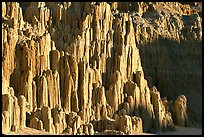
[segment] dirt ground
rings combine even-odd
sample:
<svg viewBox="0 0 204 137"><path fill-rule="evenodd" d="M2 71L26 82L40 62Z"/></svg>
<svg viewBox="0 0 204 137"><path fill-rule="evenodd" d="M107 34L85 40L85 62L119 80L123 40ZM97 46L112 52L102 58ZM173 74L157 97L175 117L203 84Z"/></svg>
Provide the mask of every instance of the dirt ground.
<svg viewBox="0 0 204 137"><path fill-rule="evenodd" d="M178 131L166 132L159 132L156 134L163 135L201 135L202 133L202 129L200 128L184 127L178 127L177 125L176 130Z"/></svg>
<svg viewBox="0 0 204 137"><path fill-rule="evenodd" d="M202 129L200 128L184 127L178 127L177 125L176 130L177 131L165 132L158 132L155 134L147 133L143 133L139 134L137 133L132 133L132 135L201 135L202 133ZM11 132L7 134L9 135L55 135L57 134L52 134L48 132L38 130L26 127L27 128L20 129L20 130L16 132ZM63 135L62 133L61 135ZM66 135L68 135L67 133Z"/></svg>
<svg viewBox="0 0 204 137"><path fill-rule="evenodd" d="M142 133L140 134L136 133L131 134L133 135L201 135L202 133L202 129L200 128L186 127L180 127L176 126L176 131L164 132L156 132L155 134L147 133Z"/></svg>

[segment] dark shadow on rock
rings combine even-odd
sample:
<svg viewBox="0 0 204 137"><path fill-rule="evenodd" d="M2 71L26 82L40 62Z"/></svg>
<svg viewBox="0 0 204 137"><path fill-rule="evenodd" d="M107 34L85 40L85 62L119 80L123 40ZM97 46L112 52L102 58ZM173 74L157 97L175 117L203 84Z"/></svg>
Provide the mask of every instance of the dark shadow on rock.
<svg viewBox="0 0 204 137"><path fill-rule="evenodd" d="M144 45L138 45L139 50L141 58L141 63L144 70L145 80L149 75L152 79L152 85L156 86L162 97L166 97L170 100L175 100L179 95L184 94L187 98L187 109L190 108L199 120L198 121L201 125L202 117L202 59L202 41L183 41L185 40L179 42L172 39L162 38L160 37L158 40ZM194 119L191 115L189 111L189 116Z"/></svg>

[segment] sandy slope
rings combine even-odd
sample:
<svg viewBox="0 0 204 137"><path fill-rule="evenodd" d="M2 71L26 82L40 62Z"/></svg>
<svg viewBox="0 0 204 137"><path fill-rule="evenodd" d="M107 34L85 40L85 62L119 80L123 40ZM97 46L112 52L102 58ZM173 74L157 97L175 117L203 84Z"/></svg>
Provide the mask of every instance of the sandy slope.
<svg viewBox="0 0 204 137"><path fill-rule="evenodd" d="M184 127L177 127L179 126L176 127L177 131L165 132L158 132L155 134L148 133L144 133L138 134L139 133L134 133L131 135L201 135L202 133L202 129L200 128ZM57 134L53 134L46 132L34 129L26 127L26 128L21 129L17 132L10 132L9 135L55 135ZM67 133L66 135L68 135Z"/></svg>
<svg viewBox="0 0 204 137"><path fill-rule="evenodd" d="M15 132L11 132L7 134L9 135L51 135L51 133L43 131L38 130L31 128L26 127L26 128L19 129L19 131Z"/></svg>
<svg viewBox="0 0 204 137"><path fill-rule="evenodd" d="M186 127L180 127L176 126L176 131L164 132L158 132L155 134L147 133L143 133L137 135L201 135L202 133L202 129L200 128ZM132 135L136 135L138 134L134 134Z"/></svg>
<svg viewBox="0 0 204 137"><path fill-rule="evenodd" d="M165 135L201 135L202 133L202 129L200 128L184 127L178 127L177 125L176 130L178 131L166 132L159 132L156 134Z"/></svg>

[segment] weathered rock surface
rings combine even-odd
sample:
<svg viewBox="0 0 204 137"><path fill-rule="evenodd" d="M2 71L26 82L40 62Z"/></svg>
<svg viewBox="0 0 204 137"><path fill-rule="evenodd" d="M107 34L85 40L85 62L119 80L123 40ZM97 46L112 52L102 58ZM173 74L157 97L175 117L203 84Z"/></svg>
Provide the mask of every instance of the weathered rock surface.
<svg viewBox="0 0 204 137"><path fill-rule="evenodd" d="M143 14L143 18L139 18L135 19L134 27L137 31L136 41L138 41L138 46L140 53L142 66L144 70L145 77L148 81L148 84L151 88L154 84L160 92L162 97L166 97L170 100L176 100L179 95L185 95L188 99L188 114L190 119L201 124L202 118L202 88L201 84L202 78L202 17L202 11L199 7L202 5L194 7L199 3L193 3L189 4L184 2L183 5L180 3L158 3L152 4L155 8L154 12L148 12L148 11ZM145 30L143 32L138 30ZM141 26L137 25L141 23ZM146 41L143 43L141 42Z"/></svg>
<svg viewBox="0 0 204 137"><path fill-rule="evenodd" d="M88 2L84 3L74 2L2 2L2 122L2 129L5 134L11 131L17 131L19 127L23 128L27 126L36 129L56 134L93 135L102 132L107 135L112 134L130 134L133 132L151 132L157 130L169 130L173 129L175 123L180 126L186 126L188 122L188 104L194 104L189 106L194 112L193 106L201 100L198 100L192 103L192 98L201 98L197 97L191 97L192 91L196 90L199 96L202 87L200 81L202 74L200 69L202 65L201 60L202 47L200 46L202 41L202 11L191 6L175 2L171 3L143 2L127 3L115 2ZM189 68L186 73L179 74L167 70L172 68L177 65L181 68L185 67ZM177 92L177 90L186 91L188 82L180 78L185 75L185 79L190 79L194 81L189 92ZM183 58L187 55L190 63L184 62L180 64L175 60L178 58ZM197 65L193 69L194 73L189 76L190 64ZM194 44L184 55L179 52L191 45ZM176 81L181 83L179 88L175 89ZM163 100L160 96L167 96L167 101ZM162 67L169 68L162 73ZM163 74L168 74L166 82ZM160 47L160 45L169 45L166 51L166 46ZM168 39L176 41L172 44ZM180 75L180 77L173 78L174 75ZM173 104L168 99L175 100ZM181 49L178 51L172 49L172 48ZM158 45L150 47L146 45ZM157 53L158 49L162 51ZM169 50L174 52L170 54ZM170 55L174 56L173 60ZM200 115L200 111L196 114Z"/></svg>
<svg viewBox="0 0 204 137"><path fill-rule="evenodd" d="M187 110L187 106L186 103L187 105L187 100L185 96L184 95L180 95L176 100L174 104L174 108L176 119L176 123L180 126L185 126L189 123L186 122L188 122L188 118L186 110Z"/></svg>

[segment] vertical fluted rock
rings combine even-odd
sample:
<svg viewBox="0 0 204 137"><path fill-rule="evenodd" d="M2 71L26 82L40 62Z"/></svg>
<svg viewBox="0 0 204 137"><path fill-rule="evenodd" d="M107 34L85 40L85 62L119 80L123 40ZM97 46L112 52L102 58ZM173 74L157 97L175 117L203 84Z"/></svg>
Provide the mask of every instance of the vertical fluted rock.
<svg viewBox="0 0 204 137"><path fill-rule="evenodd" d="M97 91L100 85L99 83L93 83L92 97L92 104L95 105L97 101L98 98L97 95L98 92Z"/></svg>
<svg viewBox="0 0 204 137"><path fill-rule="evenodd" d="M88 89L88 108L91 108L92 104L94 104L96 103L91 100L94 98L96 97L93 97L93 91L94 93L93 84L93 76L94 70L92 69L90 69L89 76Z"/></svg>
<svg viewBox="0 0 204 137"><path fill-rule="evenodd" d="M140 90L138 86L136 84L135 87L135 92L134 90L135 94L135 113L138 117L139 113L140 101L141 94L140 96Z"/></svg>
<svg viewBox="0 0 204 137"><path fill-rule="evenodd" d="M46 78L43 74L43 76L40 76L38 80L38 107L43 107L44 105L48 105L48 95L47 82Z"/></svg>
<svg viewBox="0 0 204 137"><path fill-rule="evenodd" d="M126 134L131 134L132 132L132 120L130 116L126 115L120 117L120 121L121 127L120 125L120 130Z"/></svg>
<svg viewBox="0 0 204 137"><path fill-rule="evenodd" d="M51 44L51 38L50 33L46 32L48 31L46 29L44 36L43 38L42 36L42 43L39 44L42 45L40 44L45 45L47 46L44 47L43 45L44 49L43 51L41 48L42 52L42 53L45 57L46 64L42 65L44 66L44 70L43 68L42 72L47 69L50 69L50 58Z"/></svg>
<svg viewBox="0 0 204 137"><path fill-rule="evenodd" d="M19 127L15 125L12 125L11 127L11 131L16 132L18 131Z"/></svg>
<svg viewBox="0 0 204 137"><path fill-rule="evenodd" d="M163 120L163 131L171 130L169 131L174 130L175 130L175 125L174 125L171 113L167 111Z"/></svg>
<svg viewBox="0 0 204 137"><path fill-rule="evenodd" d="M110 86L109 90L107 91L107 95L106 95L108 99L108 103L116 110L118 110L118 94L117 89L114 89L118 87L114 86Z"/></svg>
<svg viewBox="0 0 204 137"><path fill-rule="evenodd" d="M134 112L135 102L132 96L128 96L128 100L127 100L129 104L130 108L130 110L129 114L132 115L133 115Z"/></svg>
<svg viewBox="0 0 204 137"><path fill-rule="evenodd" d="M38 129L39 125L38 124L39 119L37 117L33 117L30 121L30 128Z"/></svg>
<svg viewBox="0 0 204 137"><path fill-rule="evenodd" d="M107 112L106 105L102 105L101 110L101 116L102 120L107 119Z"/></svg>
<svg viewBox="0 0 204 137"><path fill-rule="evenodd" d="M91 112L91 108L87 107L85 110L86 115L85 113L86 119L85 123L86 123L90 122Z"/></svg>
<svg viewBox="0 0 204 137"><path fill-rule="evenodd" d="M125 102L123 106L123 107L126 111L129 116L130 114L130 104L127 102Z"/></svg>
<svg viewBox="0 0 204 137"><path fill-rule="evenodd" d="M3 68L2 71L2 94L8 94L9 81L7 81L3 75Z"/></svg>
<svg viewBox="0 0 204 137"><path fill-rule="evenodd" d="M197 45L201 40L202 21L201 12L193 11L190 6L173 3L161 3L168 6L161 6L160 3L115 3L99 2L81 3L75 2L71 3L61 2L32 2L28 3L8 2L2 2L2 99L2 126L3 132L9 132L10 129L15 130L18 126L25 127L25 121L30 121L30 127L37 129L59 134L64 131L74 134L94 134L94 130L103 131L106 129L115 130L123 130L127 135L133 131L142 132L151 131L151 128L161 129L165 129L173 126L171 114L166 101L162 101L159 93L154 86L150 91L148 85L156 85L162 92L161 96L169 94L170 89L177 93L181 88L173 88L171 84L180 81L177 87L182 87L182 92L189 88L185 87L179 77L190 71L186 69L182 74L175 72L171 68L172 60L188 56L187 61L190 62L194 61L193 65L196 70L200 68L200 54L197 50L202 51L200 47L189 49L189 53L180 55L179 51L192 44ZM187 125L186 98L181 96L174 102L173 111L175 117L174 121L179 125L183 126ZM201 89L199 84L200 73L194 72L191 76L192 83L196 83L197 91ZM175 13L168 14L157 7L173 8ZM186 62L176 63L176 66L183 65L192 70ZM152 79L150 84L146 79L148 74ZM169 51L175 48L176 50L170 57ZM170 69L167 71L159 69L166 66ZM26 111L31 112L31 118L26 116ZM182 45L180 46L166 46L166 43L172 45ZM147 19L151 19L153 24L149 24ZM172 80L172 75L179 75ZM189 78L185 75L184 80ZM145 60L141 64L141 59ZM188 94L188 99L192 98ZM198 110L195 106L193 110ZM194 103L188 103L193 106ZM181 14L189 14L185 16Z"/></svg>
<svg viewBox="0 0 204 137"><path fill-rule="evenodd" d="M78 115L79 115L82 121L82 123L85 123L87 119L86 120L87 116L86 118L87 113L86 115L86 109L82 109L84 110L79 111ZM78 125L77 126L78 128Z"/></svg>
<svg viewBox="0 0 204 137"><path fill-rule="evenodd" d="M85 135L89 135L89 132L88 125L84 125L83 128L83 132Z"/></svg>
<svg viewBox="0 0 204 137"><path fill-rule="evenodd" d="M38 119L37 117L33 117L30 121L30 127L33 128L40 130L43 130L43 124L42 120Z"/></svg>
<svg viewBox="0 0 204 137"><path fill-rule="evenodd" d="M22 94L20 97L19 95L18 102L18 103L20 107L20 125L22 128L26 127L26 99Z"/></svg>
<svg viewBox="0 0 204 137"><path fill-rule="evenodd" d="M69 113L71 110L71 92L72 92L74 87L74 83L72 78L70 74L70 70L69 66L68 61L65 60L65 86L64 97L63 95L64 101L63 99L64 106L63 104L66 113Z"/></svg>
<svg viewBox="0 0 204 137"><path fill-rule="evenodd" d="M52 116L51 118L51 109L47 106L43 106L41 111L41 115L42 119L44 126L43 124L44 129L48 132L51 132Z"/></svg>
<svg viewBox="0 0 204 137"><path fill-rule="evenodd" d="M29 6L29 7L26 8L25 15L25 20L26 20L31 23L32 22L33 24L31 25L35 25L39 27L39 29L38 33L41 35L43 35L45 31L45 26L47 25L47 21L48 21L50 15L49 14L50 10L45 7L44 8L45 4L44 2L33 3L31 2ZM37 22L33 23L35 19L35 21ZM29 12L32 11L34 12ZM37 19L36 17L37 15ZM36 10L37 9L39 10Z"/></svg>
<svg viewBox="0 0 204 137"><path fill-rule="evenodd" d="M2 94L2 113L3 111L2 116L2 130L3 128L2 132L4 133L8 133L9 132L11 127L14 123L14 119L15 117L13 115L14 111L15 112L14 108L15 104L13 104L15 100L13 100L12 95L8 94ZM10 88L8 88L8 92L10 92Z"/></svg>
<svg viewBox="0 0 204 137"><path fill-rule="evenodd" d="M42 120L39 120L37 124L38 125L37 129L39 130L43 130L43 124Z"/></svg>
<svg viewBox="0 0 204 137"><path fill-rule="evenodd" d="M14 116L13 121L13 125L15 125L17 127L21 126L20 125L20 106L18 104L18 100L15 96L14 98L14 102L12 103L14 103L13 108L13 118Z"/></svg>
<svg viewBox="0 0 204 137"><path fill-rule="evenodd" d="M101 79L102 81L100 71L98 69L94 69L94 78L93 83L99 83L101 86L102 82ZM96 63L96 62L95 61L95 63Z"/></svg>
<svg viewBox="0 0 204 137"><path fill-rule="evenodd" d="M78 115L77 114L74 118L75 122L76 120L76 125L77 129L80 127L83 122L80 116Z"/></svg>
<svg viewBox="0 0 204 137"><path fill-rule="evenodd" d="M162 102L165 108L165 110L169 111L170 110L170 106L173 105L171 103L173 102L167 102L169 101L165 98L162 98Z"/></svg>
<svg viewBox="0 0 204 137"><path fill-rule="evenodd" d="M154 110L156 121L156 127L157 129L161 129L162 125L161 110L162 112L161 108L162 110L160 103L160 95L156 88L156 87L153 86L151 89L152 102L154 106Z"/></svg>
<svg viewBox="0 0 204 137"><path fill-rule="evenodd" d="M133 118L132 116L132 130L137 132L138 133L142 133L143 132L142 119L139 117L134 116Z"/></svg>
<svg viewBox="0 0 204 137"><path fill-rule="evenodd" d="M61 134L66 127L67 127L66 118L66 113L61 109L60 113L61 119L61 123L62 127L61 125L62 129L61 127Z"/></svg>
<svg viewBox="0 0 204 137"><path fill-rule="evenodd" d="M113 116L113 117L115 121L115 126L119 128L120 126L120 118L119 114L116 114L116 112Z"/></svg>
<svg viewBox="0 0 204 137"><path fill-rule="evenodd" d="M145 92L144 96L146 97L142 98L145 100L145 109L142 105L142 116L141 116L143 119L144 131L148 131L146 130L151 129L152 123L151 121L153 120L150 120L154 118L153 108L152 105L150 101L150 91L148 87L145 87L144 92ZM164 112L158 112L161 113L166 113ZM162 118L163 120L163 117Z"/></svg>
<svg viewBox="0 0 204 137"><path fill-rule="evenodd" d="M54 73L57 69L58 72L61 72L59 71L60 69L60 52L57 50L52 50L50 54L51 54L51 69Z"/></svg>
<svg viewBox="0 0 204 137"><path fill-rule="evenodd" d="M25 84L25 88L21 90L24 90L24 94L23 94L26 98L26 100L29 104L28 110L31 111L33 110L33 101L32 103L33 96L32 87L32 83L33 79L32 81L33 77L32 72L33 71L29 70L26 77L28 77Z"/></svg>
<svg viewBox="0 0 204 137"><path fill-rule="evenodd" d="M68 123L67 121L68 126L73 127L74 117L78 114L76 112L72 111L69 113L68 119Z"/></svg>
<svg viewBox="0 0 204 137"><path fill-rule="evenodd" d="M82 110L86 108L88 102L87 98L88 100L88 91L87 93L88 89L88 73L89 67L88 62L80 62L79 67L79 85L80 101L79 101L81 105L80 108Z"/></svg>
<svg viewBox="0 0 204 137"><path fill-rule="evenodd" d="M55 127L55 131L58 135L60 133L61 125L61 118L59 114L55 114L57 115L54 115L54 120L53 118L54 121L53 122Z"/></svg>
<svg viewBox="0 0 204 137"><path fill-rule="evenodd" d="M145 90L145 96L146 104L147 106L151 104L150 95L151 97L150 93L150 89L146 86L144 90Z"/></svg>
<svg viewBox="0 0 204 137"><path fill-rule="evenodd" d="M20 73L21 77L20 76L21 80L20 83L21 85L19 89L20 90L20 94L26 95L25 96L27 99L27 94L30 94L29 89L30 91L30 85L29 85L32 80L33 75L31 71L32 71L31 64L32 64L31 59L32 61L32 55L31 57L32 51L29 45L31 43L28 43L24 41L20 43L20 48L21 50L19 51L21 55L22 57L23 55L23 59L22 60L21 57L19 61L23 62L21 64L21 69L23 73Z"/></svg>
<svg viewBox="0 0 204 137"><path fill-rule="evenodd" d="M78 106L79 102L77 91L73 91L71 97L72 95L72 100L71 98L72 102L72 111L77 112L79 111L79 104Z"/></svg>
<svg viewBox="0 0 204 137"><path fill-rule="evenodd" d="M2 2L2 16L5 16L6 14L6 9L7 11L6 7L6 3L4 2Z"/></svg>
<svg viewBox="0 0 204 137"><path fill-rule="evenodd" d="M5 119L4 120L6 128L8 126L10 128L13 122L12 120L13 118L13 100L11 96L12 95L7 94L3 94L2 97L2 112L5 111L6 111L4 117ZM9 123L7 123L7 119L5 118L8 118ZM9 117L7 117L7 112L9 115Z"/></svg>
<svg viewBox="0 0 204 137"><path fill-rule="evenodd" d="M53 75L53 83L54 87L55 99L55 106L57 106L61 107L61 103L60 92L60 82L59 78L60 80L59 74L56 70Z"/></svg>
<svg viewBox="0 0 204 137"><path fill-rule="evenodd" d="M185 96L183 95L179 95L174 104L175 113L176 117L176 124L180 126L184 126L183 127L187 126L187 119L188 119L186 111L187 109L186 103L187 105L187 100Z"/></svg>
<svg viewBox="0 0 204 137"><path fill-rule="evenodd" d="M72 106L72 110L76 112L79 110L78 102L79 98L78 96L79 96L77 92L78 90L78 80L79 74L78 69L78 65L76 61L76 57L72 56L69 58L70 70L70 72L73 80L73 84L71 85L73 85L71 94L72 98L71 97Z"/></svg>
<svg viewBox="0 0 204 137"><path fill-rule="evenodd" d="M65 66L65 58L64 51L61 51L60 54L59 67L60 71L59 69L60 79L60 91L63 91L64 91L65 85L64 84L65 78L64 74L66 73L64 72ZM63 96L63 92L62 92L62 96ZM63 104L63 100L62 98L62 102Z"/></svg>
<svg viewBox="0 0 204 137"><path fill-rule="evenodd" d="M148 120L146 120L146 118L148 115L146 110L147 110L146 100L145 93L144 89L142 90L140 90L140 110L141 118L145 120L145 122L142 122L146 124L146 122L148 122ZM146 126L143 127L145 127L144 130L145 132L147 130Z"/></svg>
<svg viewBox="0 0 204 137"><path fill-rule="evenodd" d="M2 133L5 134L9 133L10 131L10 121L9 123L10 119L10 116L9 111L1 111L3 112L2 115Z"/></svg>
<svg viewBox="0 0 204 137"><path fill-rule="evenodd" d="M37 96L36 92L37 92L36 82L34 80L32 83L32 90L33 94L32 92L33 96L33 100L32 98L33 104L32 102L33 106L33 110L36 110L37 108Z"/></svg>
<svg viewBox="0 0 204 137"><path fill-rule="evenodd" d="M48 96L48 104L47 104L51 109L55 107L55 94L56 94L53 89L54 89L53 84L54 84L53 81L53 76L52 71L48 69L45 73L46 73L47 87L48 92L47 90Z"/></svg>
<svg viewBox="0 0 204 137"><path fill-rule="evenodd" d="M20 82L20 89L19 87L20 91L19 95L24 95L25 96L27 101L28 101L29 94L32 94L32 75L30 75L31 73L31 71L26 68L24 69L22 70L24 70L21 77ZM29 100L30 102L30 99Z"/></svg>
<svg viewBox="0 0 204 137"><path fill-rule="evenodd" d="M63 133L67 133L71 135L74 133L72 133L72 129L69 125L63 132Z"/></svg>
<svg viewBox="0 0 204 137"><path fill-rule="evenodd" d="M3 55L2 62L2 67L5 79L8 80L10 79L11 75L14 71L15 65L15 46L18 40L18 33L19 9L19 3L15 2L9 2L11 3L6 3L6 13L5 15L8 19L5 20L9 20L10 23L6 25L2 25L2 29L4 34L7 33L4 35L4 39L2 41L2 51ZM1 10L5 11L5 7ZM4 15L3 17L2 15L3 20L5 19Z"/></svg>
<svg viewBox="0 0 204 137"><path fill-rule="evenodd" d="M72 129L73 133L73 135L76 135L77 133L76 122L74 122L73 125Z"/></svg>
<svg viewBox="0 0 204 137"><path fill-rule="evenodd" d="M93 123L89 123L88 125L89 135L94 135L94 128L92 124Z"/></svg>
<svg viewBox="0 0 204 137"><path fill-rule="evenodd" d="M123 89L124 83L123 85L124 79L122 76L122 73L120 71L116 70L113 74L113 83L115 83L114 87L116 91L120 91L118 93L118 105L124 102L124 96L123 91L124 87ZM119 108L121 108L120 106Z"/></svg>
<svg viewBox="0 0 204 137"><path fill-rule="evenodd" d="M97 102L95 109L95 116L96 120L101 120L101 113L100 115L102 105L98 103Z"/></svg>
<svg viewBox="0 0 204 137"><path fill-rule="evenodd" d="M157 91L156 87L153 86L150 91L151 92L152 102L152 103L154 107L154 113L156 121L155 126L156 129L162 129L163 126L163 130L168 129L170 126L170 129L173 125L172 116L171 118L171 113L166 110L164 105L163 105L162 101L160 97L160 93Z"/></svg>
<svg viewBox="0 0 204 137"><path fill-rule="evenodd" d="M144 74L143 71L138 71L136 72L136 76L135 80L137 84L141 91L142 90L143 90L146 85L147 87L147 82L144 78Z"/></svg>
<svg viewBox="0 0 204 137"><path fill-rule="evenodd" d="M97 94L97 99L96 103L100 103L101 105L105 105L106 107L106 100L105 91L104 87L99 87L97 91L96 91L98 95Z"/></svg>
<svg viewBox="0 0 204 137"><path fill-rule="evenodd" d="M41 108L37 108L34 112L34 113L31 118L32 119L34 117L38 117L36 118L41 119Z"/></svg>
<svg viewBox="0 0 204 137"><path fill-rule="evenodd" d="M49 132L55 134L56 133L54 124L52 122L51 127L51 132Z"/></svg>
<svg viewBox="0 0 204 137"><path fill-rule="evenodd" d="M81 126L77 129L77 135L83 135L83 125L79 125Z"/></svg>
<svg viewBox="0 0 204 137"><path fill-rule="evenodd" d="M131 47L130 46L128 52L127 65L127 70L126 68L127 74L127 79L130 79L132 75L132 55L131 57L133 48Z"/></svg>
<svg viewBox="0 0 204 137"><path fill-rule="evenodd" d="M24 19L29 22L32 22L33 19L32 18L33 16L39 14L38 12L38 8L37 3L32 3L34 2L30 3L30 5L26 8L25 13Z"/></svg>

